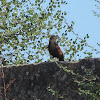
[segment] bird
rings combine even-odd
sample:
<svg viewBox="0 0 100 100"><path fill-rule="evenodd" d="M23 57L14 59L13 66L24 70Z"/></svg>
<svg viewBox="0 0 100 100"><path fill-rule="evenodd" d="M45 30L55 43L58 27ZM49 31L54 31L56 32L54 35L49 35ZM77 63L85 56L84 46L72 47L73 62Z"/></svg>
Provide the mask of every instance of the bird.
<svg viewBox="0 0 100 100"><path fill-rule="evenodd" d="M52 35L49 40L48 50L49 50L50 55L52 55L54 59L54 57L60 58L59 59L59 61L64 61L64 56L62 51L56 41L56 40L58 37L59 36Z"/></svg>

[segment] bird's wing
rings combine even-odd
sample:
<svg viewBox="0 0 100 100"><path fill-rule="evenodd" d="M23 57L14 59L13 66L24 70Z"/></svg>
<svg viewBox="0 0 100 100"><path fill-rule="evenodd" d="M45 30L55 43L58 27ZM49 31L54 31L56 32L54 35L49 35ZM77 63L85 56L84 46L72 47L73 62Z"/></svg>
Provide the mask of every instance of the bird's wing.
<svg viewBox="0 0 100 100"><path fill-rule="evenodd" d="M56 51L59 55L63 55L63 53L59 46L58 45L57 43L56 45Z"/></svg>

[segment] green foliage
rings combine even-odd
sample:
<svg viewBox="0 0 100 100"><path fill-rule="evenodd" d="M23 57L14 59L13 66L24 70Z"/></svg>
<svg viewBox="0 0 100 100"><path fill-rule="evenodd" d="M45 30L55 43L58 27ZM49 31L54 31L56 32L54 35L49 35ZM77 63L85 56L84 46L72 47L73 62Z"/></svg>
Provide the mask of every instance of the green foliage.
<svg viewBox="0 0 100 100"><path fill-rule="evenodd" d="M49 3L46 8L43 8L43 4L46 2L42 0L35 0L35 2L31 2L30 0L18 1L20 0L9 1L3 0L5 1L0 1L1 6L0 7L0 31L1 29L0 36L0 43L2 43L0 47L0 49L2 53L3 60L4 66L5 65L8 64L29 63L29 62L34 60L34 62L41 62L44 58L44 54L46 54L47 50L45 50L45 43L47 46L46 42L42 42L45 40L49 37L50 33L53 28L52 25L54 25L55 21L54 23L55 20L59 22L58 29L56 30L60 30L61 25L60 18L61 11L59 10L57 10L55 14L53 14L53 13L57 7L59 8L61 4L61 2L57 1L49 1ZM55 19L53 19L54 15L55 16ZM42 57L42 58L40 57L41 55ZM8 62L6 63L4 63L4 62ZM55 26L56 28L56 25Z"/></svg>
<svg viewBox="0 0 100 100"><path fill-rule="evenodd" d="M50 88L52 87L48 86L47 89L48 91L52 93L52 95L56 95L56 91Z"/></svg>
<svg viewBox="0 0 100 100"><path fill-rule="evenodd" d="M66 21L65 18L67 14L66 9L64 10L66 11L62 11L61 7L67 5L67 3L66 1L54 0L47 1L43 0L34 0L36 1L25 0L19 1L21 0L15 0L9 1L3 0L1 1L0 2L0 48L1 55L2 57L2 61L4 65L15 64L13 65L18 64L38 62L42 62L46 60L49 60L49 54L47 46L48 44L48 38L53 34L58 35L62 38L60 42L60 46L63 46L65 53L64 51L65 59L67 61L79 60L75 57L80 56L77 58L81 58L81 53L84 53L84 55L87 55L83 57L92 57L92 53L85 50L84 49L85 46L87 46L86 39L90 37L88 35L81 39L76 36L74 38L70 38L69 34L70 35L73 34L73 27L75 23L72 21L70 26ZM63 31L64 33L61 32Z"/></svg>
<svg viewBox="0 0 100 100"><path fill-rule="evenodd" d="M85 96L85 98L87 98L89 100L99 100L100 98L100 82L99 84L100 78L96 75L94 75L90 69L85 69L87 74L83 76L79 75L81 76L77 75L77 79L74 81L77 83L79 83L77 84L81 87L79 89L78 87L79 93L79 94ZM81 82L79 79L78 81L79 76L81 78Z"/></svg>
<svg viewBox="0 0 100 100"><path fill-rule="evenodd" d="M57 63L56 63L58 66L66 72L70 74L71 79L75 81L73 81L74 83L73 84L77 83L78 87L77 90L74 91L73 89L73 92L77 93L83 97L87 100L99 100L100 98L100 77L97 75L93 73L93 69L89 68L88 70L87 68L81 69L79 70L84 70L84 75L80 74L82 73L77 73L73 72L72 68L67 68L67 66L65 66L65 67ZM70 99L67 100L71 100L70 95L69 97L68 95L67 97L70 98ZM61 95L63 94L59 93L61 94L58 93L58 95L62 96ZM57 92L58 91L53 91L53 93ZM49 90L52 90L50 87ZM66 100L65 99L63 96L64 99L62 100ZM75 98L74 98L75 100L77 99ZM70 88L70 85L69 86Z"/></svg>
<svg viewBox="0 0 100 100"><path fill-rule="evenodd" d="M57 93L57 91L52 89L49 85L47 88L47 90L54 96L56 96L56 99L59 98L63 100L70 100L72 99L66 98L65 98Z"/></svg>

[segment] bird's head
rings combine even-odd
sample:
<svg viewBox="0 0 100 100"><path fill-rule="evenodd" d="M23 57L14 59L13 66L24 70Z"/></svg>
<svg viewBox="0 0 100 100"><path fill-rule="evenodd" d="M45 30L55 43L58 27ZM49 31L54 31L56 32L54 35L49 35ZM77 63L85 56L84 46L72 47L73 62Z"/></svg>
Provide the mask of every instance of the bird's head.
<svg viewBox="0 0 100 100"><path fill-rule="evenodd" d="M52 35L50 38L50 41L53 41L51 40L56 41L57 38L58 40L59 36L58 35L54 36L56 35Z"/></svg>

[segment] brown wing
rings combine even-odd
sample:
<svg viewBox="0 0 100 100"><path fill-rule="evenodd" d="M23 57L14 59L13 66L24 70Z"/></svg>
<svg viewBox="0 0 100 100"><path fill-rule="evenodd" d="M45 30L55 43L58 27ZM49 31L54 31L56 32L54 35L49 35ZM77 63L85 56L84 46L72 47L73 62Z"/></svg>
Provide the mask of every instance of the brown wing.
<svg viewBox="0 0 100 100"><path fill-rule="evenodd" d="M56 55L59 59L59 61L64 61L64 58L63 53L59 46L58 45L57 43L56 45Z"/></svg>
<svg viewBox="0 0 100 100"><path fill-rule="evenodd" d="M56 48L56 49L59 54L60 55L64 54L63 53L57 43Z"/></svg>

